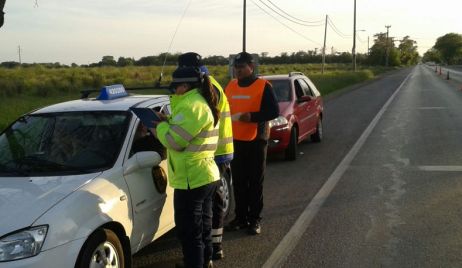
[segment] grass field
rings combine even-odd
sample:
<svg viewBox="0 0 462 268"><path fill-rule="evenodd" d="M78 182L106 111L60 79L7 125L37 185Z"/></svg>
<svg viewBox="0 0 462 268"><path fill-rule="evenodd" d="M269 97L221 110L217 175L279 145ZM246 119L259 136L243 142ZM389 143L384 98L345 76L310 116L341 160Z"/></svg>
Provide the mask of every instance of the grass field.
<svg viewBox="0 0 462 268"><path fill-rule="evenodd" d="M153 85L158 79L162 71L161 67L137 67L133 66L121 68L112 67L94 68L71 68L49 69L39 66L34 67L11 69L0 68L0 126L1 131L19 116L32 110L51 104L79 98L81 89L99 89L102 85L121 84L127 87ZM374 78L375 76L388 70L379 67L364 68L352 73L349 65L326 65L324 74L320 73L321 64L291 64L289 65L266 65L259 66L259 73L267 75L272 74L283 74L292 71L302 72L309 76L324 96L341 88ZM210 66L209 71L220 83L223 87L230 81L228 66ZM169 84L171 80L171 75L175 66L166 66L163 71L163 84Z"/></svg>

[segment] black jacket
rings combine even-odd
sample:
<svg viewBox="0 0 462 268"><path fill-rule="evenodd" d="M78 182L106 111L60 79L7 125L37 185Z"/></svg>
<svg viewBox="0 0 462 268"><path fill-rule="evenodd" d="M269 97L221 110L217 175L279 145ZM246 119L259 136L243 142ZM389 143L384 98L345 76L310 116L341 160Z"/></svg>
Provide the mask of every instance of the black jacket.
<svg viewBox="0 0 462 268"><path fill-rule="evenodd" d="M278 117L279 115L279 108L277 100L271 85L270 83L266 83L263 94L262 99L260 110L259 112L251 112L251 121L258 123L258 128L257 135L256 139L268 140L270 132L269 121ZM239 80L238 79L238 83L239 87L247 87L253 84L258 78L252 75L251 77Z"/></svg>

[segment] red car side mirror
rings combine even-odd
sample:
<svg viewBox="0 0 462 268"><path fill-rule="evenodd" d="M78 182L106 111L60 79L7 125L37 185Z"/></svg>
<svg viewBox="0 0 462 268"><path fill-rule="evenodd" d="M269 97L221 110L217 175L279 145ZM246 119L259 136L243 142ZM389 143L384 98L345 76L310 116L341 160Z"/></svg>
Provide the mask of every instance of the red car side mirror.
<svg viewBox="0 0 462 268"><path fill-rule="evenodd" d="M297 100L299 103L304 102L308 102L314 100L314 97L306 95L307 96L303 96Z"/></svg>

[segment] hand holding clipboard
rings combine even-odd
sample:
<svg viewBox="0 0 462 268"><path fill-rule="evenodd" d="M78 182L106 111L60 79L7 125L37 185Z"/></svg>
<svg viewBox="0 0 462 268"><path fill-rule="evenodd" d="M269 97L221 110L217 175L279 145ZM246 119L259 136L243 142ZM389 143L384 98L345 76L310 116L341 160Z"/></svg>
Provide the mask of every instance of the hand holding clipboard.
<svg viewBox="0 0 462 268"><path fill-rule="evenodd" d="M155 111L150 108L132 107L129 109L134 112L136 116L140 119L143 124L150 129L156 127L158 123L159 123L166 120L166 116L164 114Z"/></svg>

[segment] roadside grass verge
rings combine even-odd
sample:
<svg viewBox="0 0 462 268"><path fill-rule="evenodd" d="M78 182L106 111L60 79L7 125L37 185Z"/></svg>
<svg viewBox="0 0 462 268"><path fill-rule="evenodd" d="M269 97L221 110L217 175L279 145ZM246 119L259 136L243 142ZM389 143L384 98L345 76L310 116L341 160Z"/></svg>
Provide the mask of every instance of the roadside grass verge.
<svg viewBox="0 0 462 268"><path fill-rule="evenodd" d="M133 66L121 68L112 67L92 68L68 68L50 69L40 66L28 68L20 68L12 69L0 68L0 126L1 131L19 116L32 110L48 105L68 100L80 98L80 91L86 89L98 89L104 85L117 84L122 84L126 87L145 86L152 86L158 80L162 70L160 66L139 67ZM320 73L321 64L287 64L285 65L265 65L259 66L259 72L264 75L288 73L292 71L302 72L309 76L323 95L327 95L332 92L348 86L374 78L378 74L391 70L383 67L371 67L359 69L356 73L350 70L351 66L344 64L326 64L324 74ZM224 88L230 80L228 66L208 66L209 71ZM162 84L167 85L171 82L171 74L176 66L166 66L163 70ZM165 93L156 91L134 91L134 93L148 94Z"/></svg>

